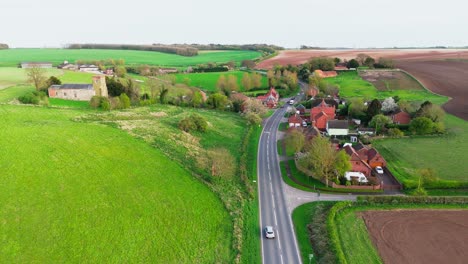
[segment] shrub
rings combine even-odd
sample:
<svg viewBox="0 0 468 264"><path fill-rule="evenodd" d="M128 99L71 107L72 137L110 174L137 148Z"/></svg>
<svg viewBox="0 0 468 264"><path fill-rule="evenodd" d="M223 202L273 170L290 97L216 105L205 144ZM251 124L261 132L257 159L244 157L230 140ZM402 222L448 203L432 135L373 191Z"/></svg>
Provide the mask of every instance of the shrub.
<svg viewBox="0 0 468 264"><path fill-rule="evenodd" d="M440 122L435 122L433 125L433 132L439 134L441 134L445 133L445 127L444 123Z"/></svg>
<svg viewBox="0 0 468 264"><path fill-rule="evenodd" d="M191 118L187 117L179 121L178 126L180 129L186 132L189 132L195 129L196 129L196 125Z"/></svg>
<svg viewBox="0 0 468 264"><path fill-rule="evenodd" d="M122 106L121 101L119 97L111 97L110 99L110 103L111 109L118 109L122 108Z"/></svg>
<svg viewBox="0 0 468 264"><path fill-rule="evenodd" d="M390 128L388 131L388 135L392 137L400 137L404 136L404 134L400 129L396 128Z"/></svg>
<svg viewBox="0 0 468 264"><path fill-rule="evenodd" d="M100 101L101 101L99 96L93 96L90 100L89 102L90 106L91 107L97 109L100 105Z"/></svg>
<svg viewBox="0 0 468 264"><path fill-rule="evenodd" d="M130 98L124 93L122 93L119 98L120 98L120 104L121 108L125 109L130 107Z"/></svg>
<svg viewBox="0 0 468 264"><path fill-rule="evenodd" d="M429 118L425 117L419 117L414 119L413 119L410 124L409 130L414 134L422 135L429 134L433 132L433 123Z"/></svg>
<svg viewBox="0 0 468 264"><path fill-rule="evenodd" d="M109 99L106 97L101 97L100 103L100 107L102 110L107 111L111 110L111 105Z"/></svg>
<svg viewBox="0 0 468 264"><path fill-rule="evenodd" d="M19 101L24 104L31 104L40 105L38 104L44 105L48 105L48 99L46 93L41 91L34 91L23 95L19 97L18 98Z"/></svg>
<svg viewBox="0 0 468 264"><path fill-rule="evenodd" d="M206 119L201 116L197 114L193 114L192 116L191 114L191 119L192 119L195 125L197 131L204 132L207 130L208 123L207 123Z"/></svg>
<svg viewBox="0 0 468 264"><path fill-rule="evenodd" d="M468 197L460 196L426 196L428 197L422 196L357 196L357 204L392 204L394 200L401 204L468 204Z"/></svg>

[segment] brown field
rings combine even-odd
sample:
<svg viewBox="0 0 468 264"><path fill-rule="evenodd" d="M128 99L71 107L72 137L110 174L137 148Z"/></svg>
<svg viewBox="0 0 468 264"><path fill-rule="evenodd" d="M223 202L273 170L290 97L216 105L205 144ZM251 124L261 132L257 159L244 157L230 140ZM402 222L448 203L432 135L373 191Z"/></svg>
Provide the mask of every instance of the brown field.
<svg viewBox="0 0 468 264"><path fill-rule="evenodd" d="M390 211L367 211L361 213L371 237L372 242L376 247L384 263L419 263L423 264L434 263L468 263L468 210L394 210Z"/></svg>
<svg viewBox="0 0 468 264"><path fill-rule="evenodd" d="M275 64L284 65L290 64L295 65L302 64L311 58L316 57L337 57L349 60L356 57L357 54L364 53L375 58L383 57L387 58L391 58L397 61L404 60L427 60L450 59L448 58L457 59L468 59L468 49L350 49L348 50L288 50L280 51L279 55L261 62L256 67L260 69L267 69L272 68Z"/></svg>
<svg viewBox="0 0 468 264"><path fill-rule="evenodd" d="M433 92L451 97L452 99L443 106L446 111L468 121L468 61L442 60L432 60L428 61L400 61L396 63L398 67L405 70L410 73L420 81L427 88Z"/></svg>
<svg viewBox="0 0 468 264"><path fill-rule="evenodd" d="M405 73L401 71L389 70L364 70L359 72L359 75L365 80L372 83L377 89L381 91L392 90L413 90L424 89L418 82Z"/></svg>

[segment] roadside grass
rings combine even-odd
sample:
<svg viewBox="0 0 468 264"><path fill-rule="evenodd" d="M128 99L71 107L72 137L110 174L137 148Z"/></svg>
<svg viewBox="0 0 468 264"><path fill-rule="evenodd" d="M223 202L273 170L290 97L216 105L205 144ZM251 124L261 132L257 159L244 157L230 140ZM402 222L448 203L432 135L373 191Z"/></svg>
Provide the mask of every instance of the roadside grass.
<svg viewBox="0 0 468 264"><path fill-rule="evenodd" d="M424 89L419 88L402 90L403 89L389 87L390 89L384 91L380 91L371 83L362 79L356 71L351 71L347 72L340 72L337 77L323 79L328 83L339 86L340 96L346 98L361 97L367 99L384 99L389 97L398 96L403 100L412 101L426 101L428 100L436 104L442 104L448 101L448 97L436 95Z"/></svg>
<svg viewBox="0 0 468 264"><path fill-rule="evenodd" d="M85 122L79 123L71 120L85 113L77 110L27 106L0 105L1 120L0 125L0 163L2 167L0 186L0 215L2 215L0 261L4 263L25 262L101 262L222 263L231 262L234 255L232 251L232 220L220 200L208 187L192 177L189 172L164 155L162 151L117 129L99 124Z"/></svg>
<svg viewBox="0 0 468 264"><path fill-rule="evenodd" d="M243 244L246 239L251 242L246 242L249 246L256 247L254 241L243 232L243 228L247 225L254 229L253 222L257 223L256 212L251 212L258 209L256 203L252 201L257 193L249 193L256 185L247 178L243 178L241 169L248 166L241 163L243 152L243 143L249 129L245 119L235 113L193 108L184 108L168 105L153 105L148 107L142 107L120 111L103 112L85 115L78 119L80 122L104 124L121 129L133 136L142 139L163 152L166 156L180 164L201 181L208 185L213 192L217 194L230 214L230 218L232 249L232 255L242 257ZM212 176L211 171L210 158L207 151L215 149L226 149L234 159L235 172L231 176L221 177ZM178 129L178 122L182 119L195 113L205 118L208 122L208 127L205 133L198 132L186 133ZM246 253L250 261L257 256L252 253Z"/></svg>
<svg viewBox="0 0 468 264"><path fill-rule="evenodd" d="M194 73L186 74L182 73L178 74L175 74L178 83L185 83L187 79L189 86L195 86L207 91L216 91L217 89L216 84L221 75L226 77L230 75L237 77L237 84L239 85L240 91L244 91L245 89L241 83L242 77L245 72L241 71L229 71L227 72L218 72L198 73ZM267 78L262 74L262 83L261 87L256 88L268 88L268 82Z"/></svg>
<svg viewBox="0 0 468 264"><path fill-rule="evenodd" d="M438 136L411 137L407 138L374 140L372 143L385 158L387 160L389 168L398 180L404 184L406 188L416 188L418 181L418 169L429 168L433 169L440 180L425 184L426 187L435 188L447 188L461 186L468 186L468 163L462 161L468 160L468 155L466 151L468 148L468 122L451 115L447 115L445 119L446 127L448 131L446 135Z"/></svg>
<svg viewBox="0 0 468 264"><path fill-rule="evenodd" d="M143 64L176 67L182 67L193 66L210 62L221 63L225 63L231 61L235 61L238 65L243 60L255 59L261 57L261 52L240 50L232 51L208 51L200 52L198 56L189 57L166 53L147 51L121 50L85 49L14 49L0 50L0 67L16 67L22 61L45 61L52 62L55 66L66 60L73 64L78 60L89 60L124 59L126 64Z"/></svg>

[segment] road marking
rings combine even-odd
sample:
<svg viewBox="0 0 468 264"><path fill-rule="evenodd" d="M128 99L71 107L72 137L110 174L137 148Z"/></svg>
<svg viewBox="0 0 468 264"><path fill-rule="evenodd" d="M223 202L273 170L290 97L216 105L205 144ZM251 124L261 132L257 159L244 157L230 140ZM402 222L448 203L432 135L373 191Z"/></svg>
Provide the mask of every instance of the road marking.
<svg viewBox="0 0 468 264"><path fill-rule="evenodd" d="M281 263L285 263L283 261L283 257L281 253L280 255Z"/></svg>

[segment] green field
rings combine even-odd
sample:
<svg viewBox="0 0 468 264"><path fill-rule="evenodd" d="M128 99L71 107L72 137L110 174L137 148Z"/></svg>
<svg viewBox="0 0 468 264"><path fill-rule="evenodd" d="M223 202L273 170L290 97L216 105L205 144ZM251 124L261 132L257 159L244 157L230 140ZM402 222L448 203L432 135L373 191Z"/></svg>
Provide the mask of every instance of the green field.
<svg viewBox="0 0 468 264"><path fill-rule="evenodd" d="M437 182L430 184L433 187L450 187L450 181L456 181L465 182L468 186L468 163L463 161L468 160L468 122L448 114L445 121L448 134L443 136L412 137L410 138L377 140L372 143L385 158L388 162L388 166L395 176L407 187L411 188L416 186L418 178L418 170L425 168L432 168L440 179L447 182Z"/></svg>
<svg viewBox="0 0 468 264"><path fill-rule="evenodd" d="M177 82L182 83L187 79L189 80L189 85L201 88L208 91L215 91L217 82L221 75L227 76L229 75L233 75L237 77L238 84L241 91L245 89L241 84L242 77L245 72L239 71L232 71L230 72L224 72L202 73L180 74L176 74ZM267 78L262 75L262 87L257 88L268 88L268 82Z"/></svg>
<svg viewBox="0 0 468 264"><path fill-rule="evenodd" d="M193 66L210 62L223 63L231 61L235 61L238 63L243 60L254 59L261 57L261 52L251 51L212 51L200 52L198 56L188 57L172 54L148 51L122 50L106 50L100 49L96 50L88 49L77 50L73 49L8 49L6 50L0 50L0 67L16 67L22 61L45 61L52 62L55 66L66 60L72 63L78 60L94 60L117 59L124 59L126 64L141 64L156 65L174 67L182 67Z"/></svg>
<svg viewBox="0 0 468 264"><path fill-rule="evenodd" d="M0 185L0 214L2 221L0 228L0 263L24 262L119 262L204 263L229 262L234 258L231 250L232 232L231 218L218 197L205 186L191 176L189 172L170 160L159 150L117 129L99 124L72 122L72 118L82 115L82 111L52 109L41 107L0 105L2 120L0 124L0 162L2 169Z"/></svg>
<svg viewBox="0 0 468 264"><path fill-rule="evenodd" d="M25 84L27 81L27 77L24 69L9 67L0 67L0 90L7 87L13 86L19 84ZM47 69L46 73L47 73L48 76L52 75L56 75L57 76L62 74L62 70L52 69Z"/></svg>
<svg viewBox="0 0 468 264"><path fill-rule="evenodd" d="M346 72L342 72L336 77L323 79L328 83L338 86L339 90L340 96L345 98L360 97L367 99L384 99L389 97L398 96L403 100L412 101L424 101L428 100L437 104L442 104L448 101L448 97L433 94L428 91L418 87L414 89L400 89L400 87L389 87L388 90L379 90L371 83L362 79L356 71L350 71Z"/></svg>

